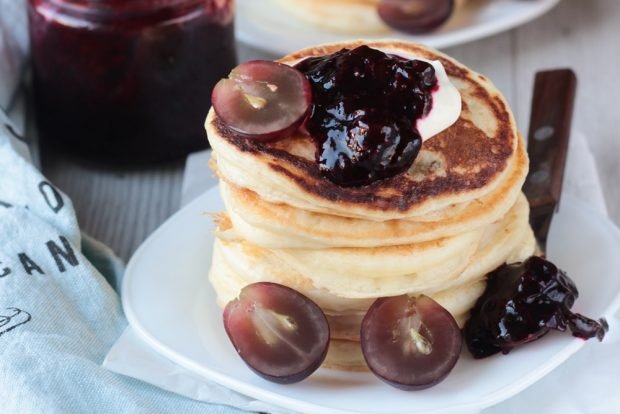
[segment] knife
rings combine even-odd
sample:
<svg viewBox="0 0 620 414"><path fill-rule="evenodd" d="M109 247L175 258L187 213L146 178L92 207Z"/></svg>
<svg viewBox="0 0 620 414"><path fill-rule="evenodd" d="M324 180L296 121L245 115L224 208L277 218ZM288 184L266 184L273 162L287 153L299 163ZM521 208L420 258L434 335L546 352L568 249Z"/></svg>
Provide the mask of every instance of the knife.
<svg viewBox="0 0 620 414"><path fill-rule="evenodd" d="M559 208L560 197L568 148L577 81L575 73L570 69L560 69L537 72L535 78L531 110L527 150L530 161L530 169L524 185L523 190L530 204L530 224L541 249L545 253L548 233L553 215Z"/></svg>

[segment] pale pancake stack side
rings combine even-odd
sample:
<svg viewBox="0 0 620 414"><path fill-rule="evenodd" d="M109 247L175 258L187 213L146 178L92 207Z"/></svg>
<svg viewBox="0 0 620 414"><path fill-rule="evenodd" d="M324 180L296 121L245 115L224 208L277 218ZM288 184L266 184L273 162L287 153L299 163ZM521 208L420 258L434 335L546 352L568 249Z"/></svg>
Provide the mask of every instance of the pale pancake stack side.
<svg viewBox="0 0 620 414"><path fill-rule="evenodd" d="M383 22L377 11L380 0L267 0L274 2L274 4L301 24L307 26L312 29L352 35L369 35L384 34L393 30ZM455 0L455 13L461 12L468 4L479 0Z"/></svg>
<svg viewBox="0 0 620 414"><path fill-rule="evenodd" d="M213 154L211 165L220 178L220 190L227 210L217 216L216 238L209 278L216 292L220 307L235 298L243 286L258 281L272 281L292 287L314 300L328 316L332 340L325 366L358 371L366 367L358 343L361 319L375 298L405 294L431 296L449 311L462 326L475 302L485 288L485 275L503 263L523 260L535 251L535 240L528 223L529 206L521 191L528 169L528 161L523 142L516 130L514 119L503 97L487 79L437 51L409 43L382 41L368 45L407 57L417 56L440 60L463 99L463 112L455 124L423 144L422 150L411 168L400 175L362 187L343 188L322 177L314 159L314 141L300 133L276 143L262 143L237 136L221 123L213 110L208 115L206 127ZM318 56L357 46L361 41L306 49L286 57L280 61L291 65L307 56Z"/></svg>

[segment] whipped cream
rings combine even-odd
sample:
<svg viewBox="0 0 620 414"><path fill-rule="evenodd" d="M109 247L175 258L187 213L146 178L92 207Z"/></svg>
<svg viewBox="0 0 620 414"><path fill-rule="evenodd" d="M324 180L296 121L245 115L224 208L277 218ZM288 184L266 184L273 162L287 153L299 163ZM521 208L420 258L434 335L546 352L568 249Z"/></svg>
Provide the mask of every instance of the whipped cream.
<svg viewBox="0 0 620 414"><path fill-rule="evenodd" d="M438 61L427 61L435 67L438 88L432 93L433 105L429 113L424 117L419 119L416 126L424 142L448 128L456 122L460 116L462 108L462 104L460 92L456 88L450 81L442 64Z"/></svg>
<svg viewBox="0 0 620 414"><path fill-rule="evenodd" d="M424 117L418 120L416 126L424 142L448 128L456 122L460 116L462 108L461 94L449 79L444 67L440 61L436 60L430 60L423 58L397 50L392 50L378 49L386 53L391 54L412 60L418 60L428 62L434 67L437 80L437 88L432 94L433 103L430 112Z"/></svg>

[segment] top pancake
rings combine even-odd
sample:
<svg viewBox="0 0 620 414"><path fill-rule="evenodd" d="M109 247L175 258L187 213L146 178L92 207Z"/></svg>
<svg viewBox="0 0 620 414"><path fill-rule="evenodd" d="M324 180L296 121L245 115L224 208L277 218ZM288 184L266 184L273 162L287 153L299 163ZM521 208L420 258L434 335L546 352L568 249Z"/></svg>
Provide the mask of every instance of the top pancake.
<svg viewBox="0 0 620 414"><path fill-rule="evenodd" d="M206 128L220 177L231 183L251 190L267 201L286 204L309 211L379 221L393 219L421 217L457 204L467 203L492 191L502 180L514 161L519 139L512 113L500 92L487 79L437 51L417 44L396 41L356 42L326 45L305 49L282 58L281 63L293 64L306 57L330 54L345 48L353 48L363 44L405 57L419 56L423 58L441 61L451 81L461 93L463 110L460 117L454 125L424 143L412 167L404 173L360 187L342 187L323 177L314 158L316 148L311 138L297 131L292 137L273 143L264 143L238 136L221 122L213 110L208 113Z"/></svg>

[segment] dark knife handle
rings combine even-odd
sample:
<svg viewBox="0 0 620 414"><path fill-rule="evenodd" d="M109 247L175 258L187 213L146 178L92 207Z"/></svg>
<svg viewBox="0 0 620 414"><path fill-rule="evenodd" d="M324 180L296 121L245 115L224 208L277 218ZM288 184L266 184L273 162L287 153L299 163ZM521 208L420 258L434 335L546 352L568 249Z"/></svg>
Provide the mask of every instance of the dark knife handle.
<svg viewBox="0 0 620 414"><path fill-rule="evenodd" d="M528 136L528 153L530 160L530 169L523 189L530 205L530 223L541 248L545 250L547 237L552 217L559 206L564 170L567 155L577 79L573 71L569 69L541 71L536 74L531 109L530 125Z"/></svg>

